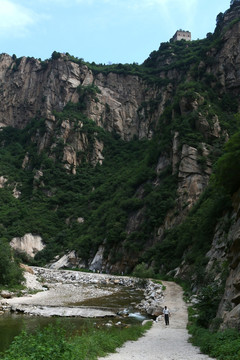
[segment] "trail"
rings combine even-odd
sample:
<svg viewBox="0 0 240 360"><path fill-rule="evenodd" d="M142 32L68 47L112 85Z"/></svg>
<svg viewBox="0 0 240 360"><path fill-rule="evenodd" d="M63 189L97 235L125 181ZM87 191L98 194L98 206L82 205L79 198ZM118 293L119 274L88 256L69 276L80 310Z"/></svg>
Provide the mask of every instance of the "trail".
<svg viewBox="0 0 240 360"><path fill-rule="evenodd" d="M183 293L180 286L171 282L162 282L166 287L165 296L163 305L167 305L171 313L170 321L170 325L166 327L163 319L158 322L153 324L152 328L141 338L136 341L128 341L122 348L117 349L117 353L111 354L105 357L98 358L101 360L209 360L213 359L200 353L199 349L188 342L189 336L186 328L188 316L187 311L187 306L183 300Z"/></svg>

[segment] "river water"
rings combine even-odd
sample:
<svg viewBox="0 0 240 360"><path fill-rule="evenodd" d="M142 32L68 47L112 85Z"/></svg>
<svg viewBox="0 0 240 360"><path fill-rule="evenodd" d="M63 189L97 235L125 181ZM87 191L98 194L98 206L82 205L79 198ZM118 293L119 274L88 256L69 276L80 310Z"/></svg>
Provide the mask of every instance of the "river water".
<svg viewBox="0 0 240 360"><path fill-rule="evenodd" d="M70 306L84 306L111 310L118 314L120 314L113 318L97 318L89 319L77 317L61 317L60 319L55 317L29 316L15 313L0 315L0 352L6 350L13 340L15 336L19 334L24 329L30 332L33 332L38 329L57 322L63 325L73 329L73 331L79 331L87 325L95 326L96 328L104 326L112 322L113 327L115 323L120 322L123 324L136 323L144 320L145 317L139 313L135 306L143 299L143 291L126 287L122 287L119 291L111 295L98 298L94 298L83 301L79 303L69 303Z"/></svg>

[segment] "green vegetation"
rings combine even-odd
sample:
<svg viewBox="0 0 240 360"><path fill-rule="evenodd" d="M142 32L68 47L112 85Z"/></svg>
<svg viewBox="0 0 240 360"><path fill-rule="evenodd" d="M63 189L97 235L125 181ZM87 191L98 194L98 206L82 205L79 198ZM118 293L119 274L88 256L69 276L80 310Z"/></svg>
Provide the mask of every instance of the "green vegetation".
<svg viewBox="0 0 240 360"><path fill-rule="evenodd" d="M4 285L10 287L17 285L15 284L20 284L23 279L22 272L19 267L17 261L14 261L12 252L10 248L9 244L6 239L2 238L1 240L0 238L0 285Z"/></svg>
<svg viewBox="0 0 240 360"><path fill-rule="evenodd" d="M238 190L240 186L240 165L239 161L240 151L240 132L235 133L231 139L227 142L224 149L225 151L222 157L218 161L216 167L216 183L223 186L228 193L232 194Z"/></svg>
<svg viewBox="0 0 240 360"><path fill-rule="evenodd" d="M219 360L238 360L240 357L240 335L238 329L230 329L220 330L220 326L224 319L216 317L218 306L223 294L226 276L226 268L225 271L225 275L222 269L221 274L222 279L217 280L212 279L208 279L208 284L202 285L198 294L196 297L196 301L194 305L188 307L188 330L191 335L190 341L194 345L199 347L202 353L208 354L210 356Z"/></svg>
<svg viewBox="0 0 240 360"><path fill-rule="evenodd" d="M79 104L68 104L63 112L55 114L57 121L55 147L38 153L36 143L30 141L36 133L44 132L44 120L36 119L23 130L17 130L10 128L6 128L0 133L1 153L0 171L8 180L5 187L0 190L0 195L3 205L0 210L1 223L0 230L0 236L5 238L9 241L16 236L22 236L28 232L41 235L47 246L34 260L39 264L44 264L53 258L57 253L61 254L70 249L77 250L80 257L87 260L104 240L107 254L115 252L114 246L124 241L124 251L136 254L142 251L144 245L156 226L161 225L168 210L174 206L174 202L177 183L176 176L171 175L170 168L157 176L155 169L160 149L159 139L124 142L114 134L110 134L100 128L91 120L85 117L79 109ZM71 122L74 131L87 136L88 142L86 150L78 155L82 165L78 167L75 175L67 172L62 165L63 150L64 144L58 134L61 123L66 119ZM102 166L98 165L94 167L89 164L93 145L96 138L103 141L105 145L103 154L105 159ZM142 220L137 229L129 234L125 233L128 217L137 213L142 212ZM18 200L12 196L14 185L21 192L21 196ZM24 170L21 166L27 153L29 160ZM35 172L40 169L43 175L39 178L35 177ZM95 94L96 90L93 86L87 93ZM77 222L78 217L85 219L82 223ZM153 185L152 180L158 181L160 185ZM119 260L123 254L118 253ZM141 187L141 195L137 194Z"/></svg>
<svg viewBox="0 0 240 360"><path fill-rule="evenodd" d="M84 112L89 101L98 102L99 88L94 84L77 87L78 100L76 104L70 103L60 112L55 112L54 135L50 136L48 146L40 153L37 144L46 132L45 120L37 116L23 129L4 128L0 133L0 173L8 180L0 191L0 236L1 242L0 257L6 249L9 275L4 267L0 283L13 282L19 283L21 277L14 262L12 262L8 243L14 236L22 236L29 232L40 235L47 246L34 260L24 259L33 264L44 265L58 254L62 255L70 250L76 250L79 257L88 265L88 260L94 256L100 244L105 246L104 258L109 258L112 266L120 262L126 257L135 259L125 270L142 278L169 274L173 277L175 269L184 261L189 270L184 281L189 281L189 272L196 274L192 286L203 287L202 295L214 315L222 290L221 284L215 289L205 271L207 261L206 254L210 248L216 224L224 213L231 210L231 195L239 188L240 170L239 164L240 122L238 111L238 99L234 92L226 92L213 68L216 53L224 43L220 35L240 19L236 19L223 29L223 14L218 14L215 34L209 33L206 39L188 42L183 41L162 43L157 51L153 51L143 64L89 64L68 54L64 55L54 51L50 60L43 62L41 71L45 69L51 61L70 61L88 66L94 74L120 74L124 77L131 76L140 77L145 85L146 99L138 108L139 118L148 120L154 116L160 105L164 107L151 140L134 138L128 142L123 141L117 133L109 133L96 125ZM199 200L183 220L159 235L158 230L164 224L167 214L169 223L182 212L187 212L188 203L178 205L178 162L174 173L171 162L174 136L177 144L178 161L181 162L181 152L184 145L194 147L201 175L206 178L211 166L215 169L210 184ZM76 153L77 163L76 168L63 161L65 148L72 145L75 138L83 140L84 146ZM96 140L103 142L103 165L91 166ZM70 134L68 140L63 139L61 125L65 122L69 123ZM205 307L198 320L202 326L208 326L212 319L204 317ZM14 65L13 70L17 71L22 59L13 55ZM161 158L169 165L158 171L158 165ZM12 197L13 188L22 193L19 199ZM104 108L107 115L112 112L107 103ZM149 99L147 94L150 89L156 96ZM167 86L168 101L163 103L164 96ZM16 254L19 262L23 258L23 254ZM174 72L176 76L173 81L169 74ZM228 135L231 140L224 146Z"/></svg>
<svg viewBox="0 0 240 360"><path fill-rule="evenodd" d="M197 149L198 161L204 173L207 167L207 161L201 143L205 143L210 153L209 157L213 164L222 154L222 148L225 138L209 136L207 131L199 126L199 111L205 119L211 132L217 115L222 129L233 135L239 128L239 117L235 114L237 110L237 99L230 94L223 94L216 78L198 67L196 57L204 60L205 65L209 66L209 57L204 56L211 46L220 46L216 36L210 36L206 39L186 44L182 42L162 44L156 53L151 54L143 65L90 65L92 71L105 73L112 72L123 72L129 75L138 75L157 87L166 85L168 81L159 78L159 73L163 70L161 62L171 55L172 61L165 69L177 68L181 72L172 100L167 103L152 140L140 140L134 139L128 142L121 140L117 134L104 131L83 114L88 100L98 101L99 90L94 84L78 87L79 100L77 104L69 103L62 112L55 113L56 125L53 138L48 148L39 153L35 139L45 133L45 119L35 118L22 130L6 128L0 132L0 171L8 180L5 187L0 190L0 197L3 205L0 210L0 238L4 238L9 242L14 236L22 236L27 233L40 234L47 247L35 257L34 263L43 265L48 262L57 254L62 255L68 250L76 250L79 256L86 261L96 252L100 244L105 243L105 256L110 256L113 265L127 255L139 258L139 263L153 264L152 269L144 269L156 275L172 270L180 264L183 259L195 269L204 269L206 261L205 255L211 245L211 239L217 220L230 202L228 195L215 184L211 186L183 223L165 232L161 243L154 241L157 230L164 222L166 214L176 205L178 179L177 174L173 174L171 164L159 173L155 172L160 156L171 158L173 134L178 133L178 147L187 144ZM72 136L86 137L85 148L77 153L78 163L75 176L63 168L64 141L61 135L61 124L67 120L73 130ZM229 169L231 162L227 159L236 149L227 145L226 152L217 166L216 176L229 182L224 175ZM102 167L98 164L94 167L90 164L96 139L104 143L104 161ZM154 113L161 99L159 94L156 98L142 104L146 117ZM136 216L140 218L139 224L130 231L126 231L129 220ZM13 198L12 193L14 186L22 193L20 199ZM189 69L190 63L192 80L187 82L185 68ZM75 59L67 53L65 58L82 64L83 59ZM198 112L192 108L192 102L198 102ZM53 60L57 60L61 54L54 52L52 56ZM180 104L183 100L186 105L184 112ZM22 165L26 158L26 153L28 162L24 169ZM35 176L39 169L43 174L39 177ZM199 270L198 282L202 282ZM85 222L77 222L80 217ZM130 272L134 269L130 268L126 272ZM18 254L21 260L22 254Z"/></svg>
<svg viewBox="0 0 240 360"><path fill-rule="evenodd" d="M189 332L192 336L191 339L192 344L199 347L202 352L210 356L219 360L239 360L240 356L240 335L238 330L234 329L228 329L220 331L214 330L209 330L205 328L198 325L199 315L197 310L189 307L189 323L188 328ZM218 327L221 323L221 319L215 319L215 323ZM211 305L211 301L208 301L207 306ZM201 300L199 304L201 308ZM212 316L211 315L208 311L208 315Z"/></svg>
<svg viewBox="0 0 240 360"><path fill-rule="evenodd" d="M163 274L172 270L179 266L179 259L183 260L190 265L192 270L195 274L195 279L196 285L201 285L204 283L205 271L205 266L207 262L206 253L210 249L215 227L217 222L227 208L231 209L231 202L229 196L209 188L202 196L196 205L195 205L186 218L181 224L165 232L165 235L162 241L151 249L148 249L143 259L146 261L146 259L154 261L155 269L162 269Z"/></svg>
<svg viewBox="0 0 240 360"><path fill-rule="evenodd" d="M49 326L32 334L30 334L24 331L18 336L14 340L10 347L1 357L2 360L40 360L44 359L59 360L73 360L77 359L81 360L93 360L112 352L118 347L128 340L137 340L147 330L151 327L151 322L147 322L144 326L140 325L136 325L126 328L118 329L114 327L106 330L102 329L97 330L93 328L87 329L80 334L74 334L73 330L71 331L65 329L59 325L53 326ZM72 335L68 336L70 332Z"/></svg>
<svg viewBox="0 0 240 360"><path fill-rule="evenodd" d="M134 276L141 278L151 278L155 276L153 269L149 268L148 268L147 264L143 263L141 263L136 266L132 274Z"/></svg>

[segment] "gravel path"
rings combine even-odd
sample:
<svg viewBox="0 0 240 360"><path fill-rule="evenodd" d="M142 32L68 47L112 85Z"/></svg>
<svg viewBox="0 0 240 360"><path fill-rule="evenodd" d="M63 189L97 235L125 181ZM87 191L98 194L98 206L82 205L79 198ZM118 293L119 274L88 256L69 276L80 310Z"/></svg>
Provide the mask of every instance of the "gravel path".
<svg viewBox="0 0 240 360"><path fill-rule="evenodd" d="M183 295L181 287L174 283L170 282L162 282L166 287L165 296L163 305L167 305L171 311L170 324L167 328L162 318L158 323L154 323L152 327L143 337L136 341L128 341L122 348L117 349L117 353L108 355L107 357L99 358L99 360L210 360L211 358L200 353L199 349L188 342L189 336L186 329L188 315L187 314L187 307L183 299Z"/></svg>

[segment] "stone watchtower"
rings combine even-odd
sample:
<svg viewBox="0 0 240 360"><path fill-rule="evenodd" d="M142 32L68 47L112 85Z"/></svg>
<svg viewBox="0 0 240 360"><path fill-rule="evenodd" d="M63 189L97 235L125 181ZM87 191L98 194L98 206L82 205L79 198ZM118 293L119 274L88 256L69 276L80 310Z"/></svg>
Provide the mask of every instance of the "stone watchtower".
<svg viewBox="0 0 240 360"><path fill-rule="evenodd" d="M187 41L191 41L191 32L182 30L181 29L177 31L176 32L174 35L172 39L174 41L178 41L183 39Z"/></svg>

